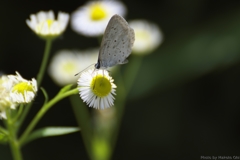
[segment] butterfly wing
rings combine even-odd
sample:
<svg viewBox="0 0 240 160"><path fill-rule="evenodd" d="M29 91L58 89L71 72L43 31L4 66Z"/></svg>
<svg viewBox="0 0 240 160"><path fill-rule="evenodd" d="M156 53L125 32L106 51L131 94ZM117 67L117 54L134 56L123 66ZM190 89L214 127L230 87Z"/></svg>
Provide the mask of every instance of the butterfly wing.
<svg viewBox="0 0 240 160"><path fill-rule="evenodd" d="M128 24L124 18L118 15L114 15L110 20L107 26L104 34L99 52L99 56L98 63L100 63L100 68L105 68L114 66L114 65L127 63L127 59L126 59L131 53L132 47L135 40L135 36L134 31L132 28L130 28Z"/></svg>

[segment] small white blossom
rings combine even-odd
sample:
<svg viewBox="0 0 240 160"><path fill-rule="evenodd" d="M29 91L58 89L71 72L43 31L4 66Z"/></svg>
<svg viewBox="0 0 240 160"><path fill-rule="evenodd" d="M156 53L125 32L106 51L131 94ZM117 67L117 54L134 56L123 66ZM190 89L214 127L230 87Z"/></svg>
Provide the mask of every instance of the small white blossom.
<svg viewBox="0 0 240 160"><path fill-rule="evenodd" d="M129 22L129 25L134 29L135 33L135 42L132 49L133 53L141 55L144 54L148 54L152 52L154 50L162 43L163 39L163 35L159 27L155 24L149 22L145 20L134 20Z"/></svg>
<svg viewBox="0 0 240 160"><path fill-rule="evenodd" d="M126 9L125 5L121 2L116 0L101 0L97 1L89 1L88 3L74 11L71 18L71 26L73 30L80 34L87 36L98 36L104 33L106 27L108 22L113 15L116 14L120 15L124 17L126 13Z"/></svg>
<svg viewBox="0 0 240 160"><path fill-rule="evenodd" d="M89 107L92 107L98 109L103 109L108 108L114 105L114 98L116 85L112 82L115 81L109 75L107 71L105 70L99 70L89 69L81 74L80 78L78 80L78 84L80 96L84 102L86 102Z"/></svg>
<svg viewBox="0 0 240 160"><path fill-rule="evenodd" d="M58 85L63 86L72 83L76 83L78 77L74 75L87 67L92 64L95 63L98 55L98 50L96 49L92 49L90 50L80 51L62 50L58 51L51 60L48 72L50 76Z"/></svg>
<svg viewBox="0 0 240 160"><path fill-rule="evenodd" d="M9 80L11 81L11 85L10 96L11 100L16 103L27 103L31 102L34 98L36 94L37 90L37 82L33 77L31 81L29 81L21 77L21 75L17 72L16 71L16 75L8 75Z"/></svg>
<svg viewBox="0 0 240 160"><path fill-rule="evenodd" d="M67 26L69 19L69 14L61 12L58 13L58 15L57 19L55 19L54 14L52 10L51 10L47 12L41 11L36 14L31 14L30 16L30 20L27 19L26 22L27 24L36 34L45 39L46 38L55 38L62 34L65 30Z"/></svg>
<svg viewBox="0 0 240 160"><path fill-rule="evenodd" d="M0 118L2 118L6 119L6 109L11 108L11 109L15 109L16 105L11 99L10 96L10 92L12 84L10 83L12 83L7 76L3 75L0 78Z"/></svg>

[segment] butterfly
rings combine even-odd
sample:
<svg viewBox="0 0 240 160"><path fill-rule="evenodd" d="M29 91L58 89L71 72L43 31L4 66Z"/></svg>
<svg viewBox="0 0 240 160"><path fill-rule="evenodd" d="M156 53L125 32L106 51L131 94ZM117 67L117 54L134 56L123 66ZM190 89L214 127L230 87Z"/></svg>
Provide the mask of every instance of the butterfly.
<svg viewBox="0 0 240 160"><path fill-rule="evenodd" d="M134 43L135 39L135 35L134 31L128 24L126 20L122 17L116 14L115 14L110 20L107 26L102 40L100 49L99 51L98 60L94 67L97 69L106 69L106 68L114 66L118 64L124 64L128 62L127 58L131 53L132 47Z"/></svg>
<svg viewBox="0 0 240 160"><path fill-rule="evenodd" d="M95 69L106 69L110 67L114 66L118 64L124 64L128 62L127 58L131 53L133 44L134 44L135 39L135 35L134 30L130 27L125 19L119 15L115 14L116 15L113 15L109 21L104 33L99 51L97 63L95 65ZM80 72L75 75L75 76L79 74Z"/></svg>

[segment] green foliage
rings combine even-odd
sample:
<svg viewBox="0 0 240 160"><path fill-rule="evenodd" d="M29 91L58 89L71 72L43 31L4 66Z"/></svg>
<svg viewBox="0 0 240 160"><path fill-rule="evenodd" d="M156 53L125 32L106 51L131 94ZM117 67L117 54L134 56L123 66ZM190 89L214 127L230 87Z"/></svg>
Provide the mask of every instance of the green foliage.
<svg viewBox="0 0 240 160"><path fill-rule="evenodd" d="M41 91L42 91L45 98L44 105L47 103L49 98L48 99L48 95L46 91L43 87L41 87Z"/></svg>
<svg viewBox="0 0 240 160"><path fill-rule="evenodd" d="M57 136L64 135L76 132L80 130L78 127L44 127L46 128L42 128L35 131L31 134L28 137L25 141L24 144L29 143L29 142L39 138L49 137L53 136Z"/></svg>
<svg viewBox="0 0 240 160"><path fill-rule="evenodd" d="M64 86L59 92L58 94L61 94L66 92L70 90L73 85L71 84Z"/></svg>
<svg viewBox="0 0 240 160"><path fill-rule="evenodd" d="M7 144L8 142L8 136L6 134L0 133L0 144Z"/></svg>

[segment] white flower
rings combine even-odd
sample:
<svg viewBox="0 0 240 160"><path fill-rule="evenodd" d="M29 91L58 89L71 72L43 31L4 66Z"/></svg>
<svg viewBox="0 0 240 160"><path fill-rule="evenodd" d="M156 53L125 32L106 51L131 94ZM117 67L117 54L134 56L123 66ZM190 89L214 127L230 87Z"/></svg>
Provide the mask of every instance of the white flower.
<svg viewBox="0 0 240 160"><path fill-rule="evenodd" d="M10 93L10 97L13 102L18 103L27 103L31 102L34 98L36 94L37 90L37 83L35 79L33 77L31 82L21 77L21 75L17 72L16 71L16 75L8 75L8 77L10 81L10 85L9 86L7 86L11 88Z"/></svg>
<svg viewBox="0 0 240 160"><path fill-rule="evenodd" d="M48 72L51 77L58 85L63 86L72 83L76 83L78 77L74 75L82 70L83 70L90 65L97 62L98 50L96 49L92 49L90 50L82 51L78 51L62 50L56 53L50 63L49 67Z"/></svg>
<svg viewBox="0 0 240 160"><path fill-rule="evenodd" d="M1 118L6 119L7 118L6 115L5 109L4 111L0 112L0 119L3 119Z"/></svg>
<svg viewBox="0 0 240 160"><path fill-rule="evenodd" d="M6 119L6 109L11 108L11 109L15 109L16 105L16 104L12 102L10 96L11 82L7 76L3 75L0 78L0 118L2 118Z"/></svg>
<svg viewBox="0 0 240 160"><path fill-rule="evenodd" d="M123 16L125 16L126 12L126 8L122 2L115 0L100 0L98 1L90 1L86 4L78 9L72 14L71 25L72 29L78 33L87 36L98 36L104 33L106 27L108 22L113 15L116 14Z"/></svg>
<svg viewBox="0 0 240 160"><path fill-rule="evenodd" d="M47 12L41 11L34 15L35 14L31 14L30 16L30 20L27 19L26 22L29 27L38 35L43 38L54 38L62 34L65 30L67 26L69 19L69 14L61 12L58 13L58 17L59 18L55 19L54 14L52 10L51 10Z"/></svg>
<svg viewBox="0 0 240 160"><path fill-rule="evenodd" d="M107 71L105 70L99 70L89 69L81 74L80 78L78 79L78 83L80 96L84 102L86 102L89 107L92 107L98 109L103 109L108 108L114 105L114 98L116 85L112 82L115 81L109 75Z"/></svg>
<svg viewBox="0 0 240 160"><path fill-rule="evenodd" d="M135 34L135 42L132 49L133 53L139 54L149 54L161 44L163 40L163 35L159 27L155 24L148 22L144 20L132 20L134 21L130 21L129 24L134 30Z"/></svg>
<svg viewBox="0 0 240 160"><path fill-rule="evenodd" d="M0 78L0 118L7 118L6 115L6 110L10 108L11 109L15 109L18 104L21 103L28 103L32 101L37 91L37 83L35 79L32 79L32 81L28 81L22 78L18 72L15 73L18 75L11 75L5 76L7 75L2 75Z"/></svg>

